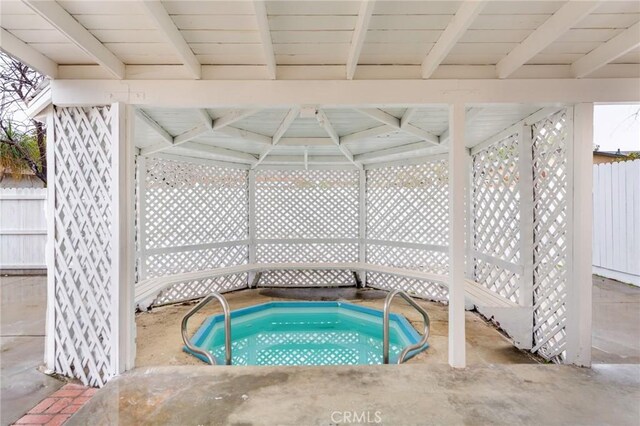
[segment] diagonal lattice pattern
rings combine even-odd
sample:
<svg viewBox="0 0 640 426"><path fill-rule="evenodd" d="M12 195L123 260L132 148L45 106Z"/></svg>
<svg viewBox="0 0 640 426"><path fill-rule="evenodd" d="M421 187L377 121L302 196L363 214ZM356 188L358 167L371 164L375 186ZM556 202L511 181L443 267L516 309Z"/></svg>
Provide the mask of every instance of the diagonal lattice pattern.
<svg viewBox="0 0 640 426"><path fill-rule="evenodd" d="M139 280L193 271L198 271L248 263L248 171L195 163L148 157L143 161L138 161L138 222L137 226L140 255L137 263ZM161 303L190 299L204 295L215 286L211 283L223 283L221 288L225 288L224 280L218 279L210 282L206 280L176 285L165 291L156 302ZM228 278L234 289L238 279Z"/></svg>
<svg viewBox="0 0 640 426"><path fill-rule="evenodd" d="M54 108L54 127L55 139L50 145L54 152L55 169L53 182L55 202L53 246L55 262L53 266L55 293L53 298L55 323L54 336L55 372L80 379L85 385L101 386L115 374L112 336L117 320L113 315L112 287L116 285L112 279L112 208L114 176L112 163L113 145L117 139L117 131L114 127L115 115L113 107Z"/></svg>
<svg viewBox="0 0 640 426"><path fill-rule="evenodd" d="M278 262L353 262L358 260L358 246L354 243L326 243L314 242L313 239L354 239L358 237L358 212L359 176L357 171L345 170L261 170L256 172L255 182L256 216L256 235L258 242L256 249L256 261L265 263ZM353 276L347 271L274 271L263 274L259 285L268 286L301 286L354 285ZM283 240L276 244L272 243L261 243L260 239ZM286 242L293 239L308 239L308 242Z"/></svg>
<svg viewBox="0 0 640 426"><path fill-rule="evenodd" d="M537 123L532 127L534 156L534 346L533 351L550 360L560 362L565 358L566 335L566 303L568 281L567 202L568 181L567 172L567 154L568 134L567 111L563 110Z"/></svg>
<svg viewBox="0 0 640 426"><path fill-rule="evenodd" d="M518 134L516 133L472 155L472 196L473 248L475 252L514 264L518 264L520 260L520 213L519 174L518 165L519 157ZM474 261L474 280L497 293L517 303L519 295L518 285L520 277L496 264L476 257Z"/></svg>
<svg viewBox="0 0 640 426"><path fill-rule="evenodd" d="M448 173L447 162L443 160L414 165L375 169L367 171L367 239L443 245L448 244Z"/></svg>
<svg viewBox="0 0 640 426"><path fill-rule="evenodd" d="M145 193L146 197L145 216L146 224L145 249L185 246L228 241L244 240L248 238L248 220L247 171L155 158L147 158L146 184Z"/></svg>
<svg viewBox="0 0 640 426"><path fill-rule="evenodd" d="M448 255L445 248L448 242L448 169L446 161L440 160L413 165L374 169L367 171L367 191L366 195L367 209L367 262L389 266L446 274L448 266ZM437 284L418 280L409 280L384 274L367 273L367 285L377 288L388 289L401 288L418 296L438 300L447 299L447 289ZM423 249L394 246L393 242L400 243L410 243L437 246L438 250ZM388 242L383 246L370 240L382 240Z"/></svg>
<svg viewBox="0 0 640 426"><path fill-rule="evenodd" d="M256 196L256 238L261 239L285 239L302 238L306 239L323 238L358 238L358 195L359 179L357 171L344 170L261 170L256 173L255 186Z"/></svg>
<svg viewBox="0 0 640 426"><path fill-rule="evenodd" d="M237 274L186 282L181 283L174 285L163 291L153 303L154 306L162 305L200 298L214 291L222 293L241 289L247 287L247 274Z"/></svg>

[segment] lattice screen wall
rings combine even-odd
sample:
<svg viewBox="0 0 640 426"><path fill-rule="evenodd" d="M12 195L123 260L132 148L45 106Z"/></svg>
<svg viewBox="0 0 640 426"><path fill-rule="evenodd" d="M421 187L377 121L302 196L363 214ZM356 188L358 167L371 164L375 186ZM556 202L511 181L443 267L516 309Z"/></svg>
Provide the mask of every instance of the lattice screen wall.
<svg viewBox="0 0 640 426"><path fill-rule="evenodd" d="M50 143L54 159L54 179L48 183L53 186L55 209L53 213L54 231L52 238L54 261L48 272L54 274L53 323L48 332L53 332L54 368L56 372L79 379L86 384L99 387L115 374L115 352L113 338L118 319L114 303L112 261L114 175L113 170L114 145L117 141L117 107L107 106L86 108L54 108L54 142Z"/></svg>
<svg viewBox="0 0 640 426"><path fill-rule="evenodd" d="M356 170L258 170L255 177L256 263L298 262L358 262L359 174ZM346 271L275 271L263 273L260 286L333 286L354 285L353 275Z"/></svg>
<svg viewBox="0 0 640 426"><path fill-rule="evenodd" d="M563 361L565 356L566 338L566 305L568 278L568 225L567 221L568 199L568 183L567 152L569 141L569 123L567 110L563 110L539 122L532 126L534 161L533 167L534 177L534 346L533 351L550 360Z"/></svg>
<svg viewBox="0 0 640 426"><path fill-rule="evenodd" d="M367 262L377 264L443 274L447 274L448 262L448 163L442 159L421 164L391 167L368 170L366 182L367 223L366 232L367 243L366 254ZM436 283L418 280L412 280L374 273L367 273L367 286L385 289L402 288L416 295L436 300L444 300L447 296L446 288Z"/></svg>
<svg viewBox="0 0 640 426"><path fill-rule="evenodd" d="M520 262L520 216L519 165L519 133L515 130L513 134L477 153L472 156L472 192L471 215L473 230L472 235L473 279L494 292L515 302L519 302L519 286L521 269Z"/></svg>
<svg viewBox="0 0 640 426"><path fill-rule="evenodd" d="M138 272L139 280L160 276L244 264L248 262L248 172L244 170L149 157L145 158L140 157L137 162L138 168ZM227 291L246 287L246 274L176 284L164 291L153 304L157 305L200 297L212 291Z"/></svg>

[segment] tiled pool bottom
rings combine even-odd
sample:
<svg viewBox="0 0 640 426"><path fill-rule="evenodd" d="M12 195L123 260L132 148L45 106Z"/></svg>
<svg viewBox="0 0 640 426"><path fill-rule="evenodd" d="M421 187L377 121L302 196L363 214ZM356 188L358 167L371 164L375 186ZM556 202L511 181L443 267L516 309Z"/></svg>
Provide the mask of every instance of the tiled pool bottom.
<svg viewBox="0 0 640 426"><path fill-rule="evenodd" d="M381 364L383 358L382 321L383 311L343 302L270 302L233 311L231 315L232 365L366 365ZM224 364L224 333L223 314L208 317L192 338L195 345L213 354L218 364ZM421 338L404 316L391 313L390 318L390 362L395 363L399 354L404 347L417 343ZM429 347L426 345L419 350L409 354L411 356Z"/></svg>

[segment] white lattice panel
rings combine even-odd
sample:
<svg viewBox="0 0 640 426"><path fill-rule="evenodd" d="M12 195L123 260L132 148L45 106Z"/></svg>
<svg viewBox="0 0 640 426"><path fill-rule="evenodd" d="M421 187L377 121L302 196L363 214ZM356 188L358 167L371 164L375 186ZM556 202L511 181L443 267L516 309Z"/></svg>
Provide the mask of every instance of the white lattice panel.
<svg viewBox="0 0 640 426"><path fill-rule="evenodd" d="M248 239L248 221L247 172L242 170L155 158L146 158L146 185L145 192L146 200L144 216L145 224L144 249L187 246L217 242L244 240Z"/></svg>
<svg viewBox="0 0 640 426"><path fill-rule="evenodd" d="M138 234L139 246L138 275L140 280L166 275L244 264L248 262L248 175L246 170L226 168L203 164L148 157L138 163ZM168 303L175 301L191 299L204 295L218 283L225 289L224 278L210 281L206 280L176 285L163 293L156 303ZM229 278L232 287L236 288L237 278Z"/></svg>
<svg viewBox="0 0 640 426"><path fill-rule="evenodd" d="M387 241L384 245L369 241L367 245L367 262L383 265L446 274L448 267L448 255L446 249L448 242L448 171L447 161L439 160L416 165L401 166L367 170L367 190L366 194L367 210L367 239ZM410 280L379 273L367 273L367 286L385 289L401 288L421 297L437 300L447 299L447 289L437 284L418 280ZM424 244L426 249L394 246L393 242L402 243ZM436 246L438 250L432 250L429 246Z"/></svg>
<svg viewBox="0 0 640 426"><path fill-rule="evenodd" d="M284 240L277 243L258 243L256 249L256 262L354 262L358 260L358 245L354 243L325 243L313 239L324 239L341 240L358 238L358 218L359 176L357 171L344 170L262 170L255 173L256 236L258 240ZM264 273L259 284L263 286L309 286L354 285L354 279L348 271L274 271ZM295 239L299 241L286 242Z"/></svg>
<svg viewBox="0 0 640 426"><path fill-rule="evenodd" d="M114 178L112 160L113 146L117 141L117 131L114 127L116 113L114 108L106 106L86 108L54 108L54 128L55 140L50 143L50 149L54 150L55 176L50 185L54 186L55 199L53 247L55 262L53 266L55 293L52 297L54 306L54 367L56 372L80 379L85 385L102 386L115 372L114 362L113 331L118 319L113 317L112 289L114 285L112 271L111 246L113 235L112 207Z"/></svg>
<svg viewBox="0 0 640 426"><path fill-rule="evenodd" d="M567 249L568 244L567 237L567 203L568 195L567 154L568 134L566 109L537 123L532 127L534 156L534 350L547 359L561 362L565 357L566 334L566 297L568 280Z"/></svg>
<svg viewBox="0 0 640 426"><path fill-rule="evenodd" d="M493 291L517 303L519 296L519 275L488 259L498 259L516 265L520 260L520 213L519 174L518 165L519 157L518 134L516 133L473 155L472 186L473 251L486 255L488 258L481 259L474 257L473 279Z"/></svg>
<svg viewBox="0 0 640 426"><path fill-rule="evenodd" d="M174 285L163 291L153 303L153 305L162 305L200 298L214 291L222 293L230 291L242 289L247 287L247 274L237 274L220 277L185 282Z"/></svg>
<svg viewBox="0 0 640 426"><path fill-rule="evenodd" d="M367 171L367 239L396 241L446 246L448 242L448 169L447 162L443 160L416 165L375 169Z"/></svg>

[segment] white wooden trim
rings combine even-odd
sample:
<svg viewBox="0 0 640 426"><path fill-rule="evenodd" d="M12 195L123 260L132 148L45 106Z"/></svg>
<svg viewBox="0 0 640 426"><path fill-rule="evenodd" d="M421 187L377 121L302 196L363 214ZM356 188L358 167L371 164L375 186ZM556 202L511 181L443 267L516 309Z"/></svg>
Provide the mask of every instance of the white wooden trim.
<svg viewBox="0 0 640 426"><path fill-rule="evenodd" d="M523 274L523 266L519 264L512 263L491 255L471 249L470 254L476 258L484 261L484 262L493 264L503 269L519 274Z"/></svg>
<svg viewBox="0 0 640 426"><path fill-rule="evenodd" d="M377 108L356 108L357 111L395 129L404 131L405 132L418 137L435 146L439 144L439 137L427 131L409 124L408 120L404 120L404 127L402 124L402 120Z"/></svg>
<svg viewBox="0 0 640 426"><path fill-rule="evenodd" d="M345 135L340 137L340 143L343 144L354 143L359 142L366 139L387 135L396 131L393 127L386 125L375 127Z"/></svg>
<svg viewBox="0 0 640 426"><path fill-rule="evenodd" d="M109 71L111 75L119 79L124 79L125 75L125 65L94 36L55 1L39 0L23 0L23 2L39 15L67 37L72 42L99 64Z"/></svg>
<svg viewBox="0 0 640 426"><path fill-rule="evenodd" d="M0 27L0 48L1 50L18 59L25 64L50 78L54 79L58 77L58 64L47 57L12 34Z"/></svg>
<svg viewBox="0 0 640 426"><path fill-rule="evenodd" d="M432 251L445 253L448 252L448 246L437 245L421 243L416 243L397 241L383 240L371 239L367 239L366 242L369 245L379 245L391 247L396 247L412 249Z"/></svg>
<svg viewBox="0 0 640 426"><path fill-rule="evenodd" d="M574 77L581 78L586 76L621 56L640 46L640 21L623 32L574 62L571 67Z"/></svg>
<svg viewBox="0 0 640 426"><path fill-rule="evenodd" d="M357 244L360 240L357 238L288 238L284 239L256 239L256 244Z"/></svg>
<svg viewBox="0 0 640 426"><path fill-rule="evenodd" d="M202 108L196 109L196 113L199 117L201 121L207 128L207 129L212 130L213 128L213 120L206 109Z"/></svg>
<svg viewBox="0 0 640 426"><path fill-rule="evenodd" d="M366 237L367 223L367 206L366 193L367 189L366 182L366 171L363 169L359 171L359 221L358 223L359 227L358 233L359 237L359 244L358 259L360 263L366 263L366 252L367 242ZM362 271L360 274L360 280L363 286L366 286L366 271Z"/></svg>
<svg viewBox="0 0 640 426"><path fill-rule="evenodd" d="M518 183L520 198L520 262L522 266L521 276L519 286L520 299L519 304L526 307L533 306L534 246L534 197L533 174L533 161L532 130L529 125L523 124L520 129L518 137L519 159L518 163L519 175Z"/></svg>
<svg viewBox="0 0 640 426"><path fill-rule="evenodd" d="M47 127L46 129L48 142L46 151L47 165L47 180L48 184L47 188L46 213L48 237L46 247L47 281L47 297L46 310L45 341L44 360L45 364L49 370L53 371L55 367L55 326L56 322L55 313L55 296L56 292L55 267L55 221L56 213L55 209L56 201L55 197L56 185L56 176L55 172L56 168L54 147L55 143L54 107L50 105L47 112Z"/></svg>
<svg viewBox="0 0 640 426"><path fill-rule="evenodd" d="M279 144L281 146L302 146L306 147L313 146L333 146L334 144L332 139L328 137L282 137Z"/></svg>
<svg viewBox="0 0 640 426"><path fill-rule="evenodd" d="M432 150L434 148L433 144L426 142L417 142L390 148L358 154L355 157L356 161L365 162L370 162L394 160L414 156L420 152Z"/></svg>
<svg viewBox="0 0 640 426"><path fill-rule="evenodd" d="M206 133L211 129L207 124L204 123L194 128L184 132L174 137L174 146L180 145ZM168 148L165 145L163 148L164 149Z"/></svg>
<svg viewBox="0 0 640 426"><path fill-rule="evenodd" d="M557 11L505 57L496 65L496 68L499 78L506 78L544 49L564 34L597 8L601 2L591 1L568 1Z"/></svg>
<svg viewBox="0 0 640 426"><path fill-rule="evenodd" d="M421 65L421 74L424 79L430 78L435 71L457 43L480 13L485 4L485 0L477 0L475 1L464 1L458 10L427 55Z"/></svg>
<svg viewBox="0 0 640 426"><path fill-rule="evenodd" d="M354 165L345 163L332 164L324 163L318 163L314 164L309 162L307 166L306 170L353 170L357 168ZM266 164L264 163L259 166L254 169L256 170L305 170L305 165L303 161L298 164Z"/></svg>
<svg viewBox="0 0 640 426"><path fill-rule="evenodd" d="M569 271L567 298L567 351L566 362L587 367L591 365L592 334L592 221L593 143L593 103L577 104L573 109L570 144L568 154L570 196L569 201L569 227L568 244L570 248L568 265Z"/></svg>
<svg viewBox="0 0 640 426"><path fill-rule="evenodd" d="M249 244L250 240L236 240L232 241L215 242L191 245L166 247L143 250L138 252L138 256L149 256L172 253L177 253L191 251L203 250L213 248L223 248Z"/></svg>
<svg viewBox="0 0 640 426"><path fill-rule="evenodd" d="M162 4L159 0L144 0L142 3L148 15L155 24L159 31L183 62L186 68L193 78L197 79L201 79L201 65L196 57Z"/></svg>
<svg viewBox="0 0 640 426"><path fill-rule="evenodd" d="M276 62L269 25L266 8L264 0L253 0L253 3L258 29L260 36L265 59L268 78L274 80L276 79Z"/></svg>
<svg viewBox="0 0 640 426"><path fill-rule="evenodd" d="M412 156L401 160L380 162L381 163L369 163L364 165L365 170L379 169L380 168L401 166L421 164L432 161L439 161L443 160L448 159L448 153L439 153L437 154L428 155L420 156Z"/></svg>
<svg viewBox="0 0 640 426"><path fill-rule="evenodd" d="M465 302L464 297L465 269L464 214L465 169L465 104L455 104L450 106L449 118L451 139L449 154L449 273L448 281L449 293L449 332L448 359L451 366L455 368L464 368L466 364L465 331Z"/></svg>
<svg viewBox="0 0 640 426"><path fill-rule="evenodd" d="M136 109L136 114L140 120L157 133L160 137L162 141L169 145L173 145L174 139L172 135L168 132L154 120L147 115L144 111L140 109Z"/></svg>
<svg viewBox="0 0 640 426"><path fill-rule="evenodd" d="M248 175L248 233L249 239L247 243L248 245L248 263L251 264L255 263L256 259L256 251L257 245L256 236L257 232L256 221L255 180L255 170L249 170ZM255 277L255 272L251 271L248 275L247 286L251 286Z"/></svg>
<svg viewBox="0 0 640 426"><path fill-rule="evenodd" d="M146 180L147 174L146 157L142 156L138 156L137 161L137 188L138 204L137 215L138 241L137 256L140 260L139 265L139 280L143 280L147 278L147 269L145 259L141 256L145 251L147 237L146 222L146 197L147 187Z"/></svg>
<svg viewBox="0 0 640 426"><path fill-rule="evenodd" d="M250 169L250 165L246 164L231 162L217 160L213 160L205 158L200 157L193 157L173 154L165 152L162 152L149 155L147 156L150 157L161 158L176 161L187 162L197 164L209 165L219 167L235 169L243 169L247 170Z"/></svg>
<svg viewBox="0 0 640 426"><path fill-rule="evenodd" d="M112 269L111 291L113 312L111 317L114 322L112 326L112 373L116 375L133 368L135 359L135 321L134 317L135 247L134 213L135 209L134 178L134 158L133 145L135 118L135 112L132 106L116 103L111 106L115 110L112 130L114 134L113 140L112 171L114 180L113 187L112 210L113 214Z"/></svg>
<svg viewBox="0 0 640 426"><path fill-rule="evenodd" d="M252 142L268 145L272 143L272 138L264 135L246 130L233 127L229 125L223 127L219 127L215 128L215 122L214 127L213 134L220 133L224 134L228 136Z"/></svg>
<svg viewBox="0 0 640 426"><path fill-rule="evenodd" d="M533 79L475 80L363 80L315 81L311 84L307 81L231 80L126 80L122 82L110 80L55 80L51 81L53 103L60 106L97 105L109 104L114 99L136 105L178 108L209 108L234 106L240 108L272 107L286 105L317 105L321 107L351 107L358 108L368 105L393 105L416 106L426 104L464 102L468 104L505 103L564 104L584 102L640 102L637 78L604 79L553 79L537 80ZM123 91L123 84L129 89Z"/></svg>
<svg viewBox="0 0 640 426"><path fill-rule="evenodd" d="M417 108L411 107L412 108L407 108L400 120L400 127L403 127L410 123L411 120L417 111Z"/></svg>
<svg viewBox="0 0 640 426"><path fill-rule="evenodd" d="M346 64L346 76L349 80L353 79L361 52L364 44L375 5L375 0L362 0L361 3L355 28L353 34L350 46L349 53Z"/></svg>
<svg viewBox="0 0 640 426"><path fill-rule="evenodd" d="M213 157L219 160L244 163L253 164L257 161L256 157L248 153L215 146L189 142L184 142L179 146L183 149L200 153L204 155Z"/></svg>

